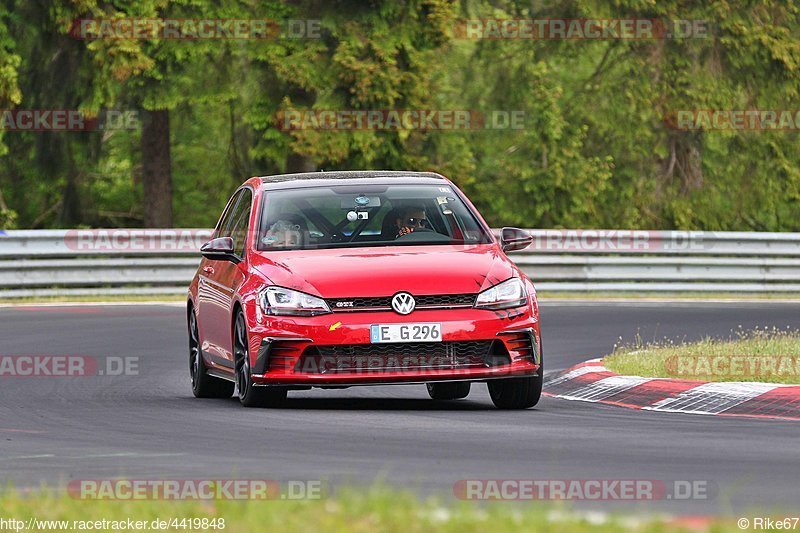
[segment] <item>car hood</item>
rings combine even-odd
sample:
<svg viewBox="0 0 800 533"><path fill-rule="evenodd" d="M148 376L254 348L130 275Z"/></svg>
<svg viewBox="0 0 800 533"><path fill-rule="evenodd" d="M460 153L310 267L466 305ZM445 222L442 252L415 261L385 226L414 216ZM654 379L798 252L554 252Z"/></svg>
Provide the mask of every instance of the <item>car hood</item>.
<svg viewBox="0 0 800 533"><path fill-rule="evenodd" d="M255 254L252 266L264 276L269 283L329 298L389 296L401 291L417 294L453 294L476 293L513 276L517 269L496 245L430 245L314 250L301 250L282 252L264 252Z"/></svg>

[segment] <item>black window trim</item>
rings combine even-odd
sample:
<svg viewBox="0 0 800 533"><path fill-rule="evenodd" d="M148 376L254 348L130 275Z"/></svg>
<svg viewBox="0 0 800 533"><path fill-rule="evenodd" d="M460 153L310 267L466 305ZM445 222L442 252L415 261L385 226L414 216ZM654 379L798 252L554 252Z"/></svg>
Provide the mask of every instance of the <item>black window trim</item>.
<svg viewBox="0 0 800 533"><path fill-rule="evenodd" d="M244 196L244 192L247 191L250 193L250 205L249 209L250 211L247 220L245 232L245 241L242 250L243 252L241 256L236 253L236 244L234 239L234 255L242 262L247 254L248 248L248 241L250 238L250 229L251 223L250 223L253 213L253 205L255 201L255 192L252 186L248 185L243 185L234 193L241 196L237 202L236 208L238 208L241 201Z"/></svg>
<svg viewBox="0 0 800 533"><path fill-rule="evenodd" d="M222 213L214 230L213 237L214 238L225 236L223 232L225 228L223 225L224 219L233 212L238 204L241 188L235 191L231 196L228 201L225 208Z"/></svg>

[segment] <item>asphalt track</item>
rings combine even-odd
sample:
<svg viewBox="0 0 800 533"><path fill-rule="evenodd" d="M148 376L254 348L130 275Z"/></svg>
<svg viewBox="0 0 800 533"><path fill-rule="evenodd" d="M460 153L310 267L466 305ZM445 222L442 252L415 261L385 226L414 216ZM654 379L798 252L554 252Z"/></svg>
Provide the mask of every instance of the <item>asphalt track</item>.
<svg viewBox="0 0 800 533"><path fill-rule="evenodd" d="M69 480L126 477L140 479L263 478L281 480L327 480L332 490L345 484L369 484L377 479L426 493L452 494L453 484L464 479L626 479L707 481L712 494L705 499L634 502L576 502L575 507L695 514L746 514L745 510L797 511L800 498L800 423L649 412L544 397L535 409L506 413L493 408L484 385L474 385L467 400L435 403L420 385L293 392L285 408L269 410L243 409L236 400L197 400L192 397L188 380L184 312L179 306L148 306L0 308L0 355L59 354L138 358L138 375L81 377L0 377L0 482L12 481L17 487L66 484ZM800 303L544 303L541 311L546 363L549 372L609 352L618 339L650 338L695 339L705 335L727 336L738 327L800 327Z"/></svg>

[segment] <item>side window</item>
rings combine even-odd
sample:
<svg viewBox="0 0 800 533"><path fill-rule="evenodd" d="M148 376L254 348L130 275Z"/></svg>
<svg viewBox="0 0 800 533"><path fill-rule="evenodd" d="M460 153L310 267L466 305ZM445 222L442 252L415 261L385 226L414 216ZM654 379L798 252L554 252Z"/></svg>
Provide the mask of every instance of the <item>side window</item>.
<svg viewBox="0 0 800 533"><path fill-rule="evenodd" d="M214 238L230 236L231 221L238 202L242 195L242 191L239 191L231 198L214 232Z"/></svg>
<svg viewBox="0 0 800 533"><path fill-rule="evenodd" d="M246 240L248 234L250 214L251 214L252 194L248 188L241 191L241 197L236 207L233 211L231 231L230 235L233 239L234 243L234 251L237 256L242 257L244 256Z"/></svg>

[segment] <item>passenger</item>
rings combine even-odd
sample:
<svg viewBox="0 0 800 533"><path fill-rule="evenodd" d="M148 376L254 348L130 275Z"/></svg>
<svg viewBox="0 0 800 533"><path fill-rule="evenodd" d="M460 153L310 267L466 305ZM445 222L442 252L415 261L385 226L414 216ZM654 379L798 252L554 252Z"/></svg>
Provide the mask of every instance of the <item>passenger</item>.
<svg viewBox="0 0 800 533"><path fill-rule="evenodd" d="M296 247L302 245L302 228L296 219L292 220L295 217L288 216L280 218L271 225L261 241L265 245L273 247Z"/></svg>

